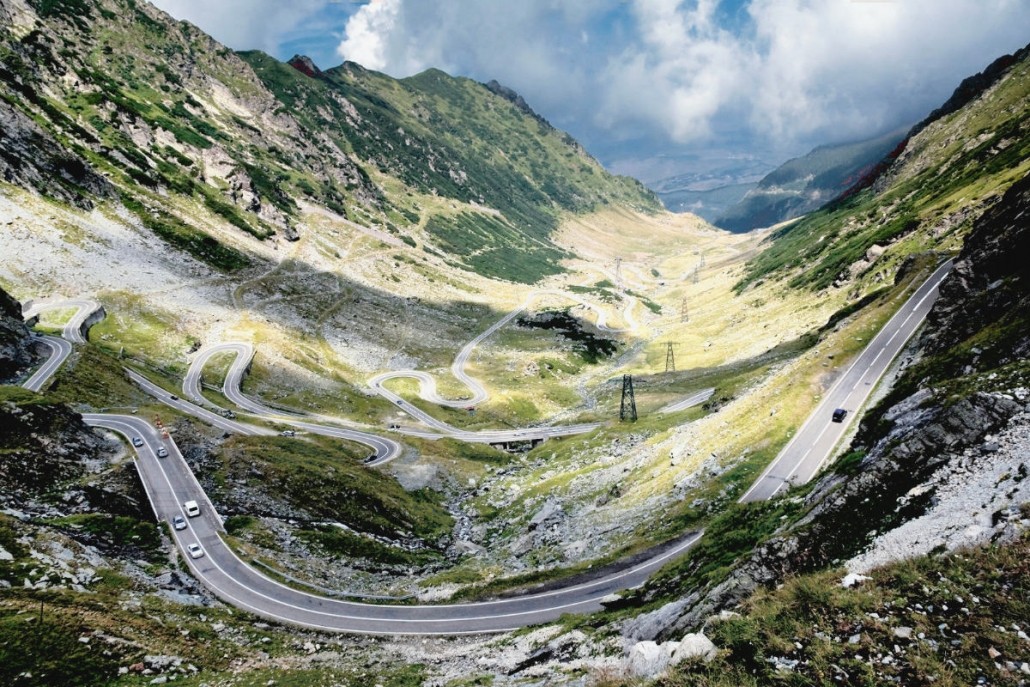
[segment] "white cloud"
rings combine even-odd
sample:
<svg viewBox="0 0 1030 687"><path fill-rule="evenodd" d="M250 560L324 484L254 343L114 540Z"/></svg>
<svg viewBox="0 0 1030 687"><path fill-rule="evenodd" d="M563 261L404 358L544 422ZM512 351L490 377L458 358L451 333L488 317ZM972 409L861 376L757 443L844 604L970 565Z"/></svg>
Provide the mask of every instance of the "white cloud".
<svg viewBox="0 0 1030 687"><path fill-rule="evenodd" d="M156 6L178 19L189 21L211 35L219 41L235 49L260 49L272 54L276 51L283 37L328 4L328 0L292 0L285 2L274 0L151 0Z"/></svg>
<svg viewBox="0 0 1030 687"><path fill-rule="evenodd" d="M730 134L779 147L872 134L878 129L916 119L943 101L963 77L982 69L991 59L1023 45L1030 22L1030 4L1022 0L821 0L749 0L744 21L730 30L723 26L720 0L593 0L571 3L558 0L484 1L373 0L349 18L339 55L398 77L433 67L483 80L494 78L519 90L536 109L602 148L605 138L640 137L694 144Z"/></svg>

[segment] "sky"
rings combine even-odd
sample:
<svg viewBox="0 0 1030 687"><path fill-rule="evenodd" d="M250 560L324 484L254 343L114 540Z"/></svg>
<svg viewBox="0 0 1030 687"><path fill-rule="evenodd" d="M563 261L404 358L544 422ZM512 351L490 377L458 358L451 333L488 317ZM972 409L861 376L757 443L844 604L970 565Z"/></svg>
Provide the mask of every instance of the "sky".
<svg viewBox="0 0 1030 687"><path fill-rule="evenodd" d="M322 69L350 60L401 79L432 67L485 82L494 79L518 91L537 112L578 139L609 168L650 182L717 159L760 159L774 165L820 144L859 140L917 121L946 99L962 79L1030 41L1030 1L1017 0L293 0L153 0L175 18L189 20L233 49L260 49L284 60L297 53L309 55Z"/></svg>

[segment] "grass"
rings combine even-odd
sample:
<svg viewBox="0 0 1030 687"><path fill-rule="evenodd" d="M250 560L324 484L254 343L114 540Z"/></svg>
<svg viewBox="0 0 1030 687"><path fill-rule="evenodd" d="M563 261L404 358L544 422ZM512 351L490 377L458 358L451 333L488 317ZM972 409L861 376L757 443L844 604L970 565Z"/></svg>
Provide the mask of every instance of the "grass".
<svg viewBox="0 0 1030 687"><path fill-rule="evenodd" d="M92 345L80 347L78 354L69 359L56 374L55 381L48 393L48 398L60 402L84 404L93 408L136 407L148 404L148 397L126 377L120 360Z"/></svg>
<svg viewBox="0 0 1030 687"><path fill-rule="evenodd" d="M250 266L253 262L245 254L220 242L216 238L196 227L186 223L165 210L148 206L136 198L127 194L123 194L121 200L126 207L137 215L145 227L173 247L186 252L202 262L224 272L231 272ZM250 225L246 224L247 230L253 233Z"/></svg>
<svg viewBox="0 0 1030 687"><path fill-rule="evenodd" d="M655 686L848 684L967 685L986 679L992 684L1019 685L1021 673L1005 669L1005 661L1025 661L1025 641L1017 637L1015 627L1025 628L1030 612L1029 538L1025 535L1014 543L902 561L872 572L873 580L848 590L839 585L843 572L837 569L791 578L778 589L759 591L743 604L740 616L711 623L706 631L721 652L713 663L689 663L673 669L669 677L653 682ZM779 671L767 660L773 656L799 661L793 670ZM898 637L897 628L910 628L910 636Z"/></svg>
<svg viewBox="0 0 1030 687"><path fill-rule="evenodd" d="M158 528L154 523L137 519L133 517L103 513L88 513L46 520L46 524L71 532L84 532L100 543L104 548L111 549L124 547L139 552L148 560L159 561L166 558Z"/></svg>
<svg viewBox="0 0 1030 687"><path fill-rule="evenodd" d="M981 99L960 111L947 116L909 141L907 148L908 162L892 169L892 181L883 191L866 190L819 210L772 234L770 248L749 262L745 276L735 285L738 293L768 277L786 276L794 288L825 289L862 258L873 244L885 246L917 233L929 247L947 247L952 235L964 232L977 209L990 202L1030 169L1030 142L1023 134L1028 116L1025 86L1030 64L1025 61L1014 66L988 98ZM910 249L902 244L888 248L886 263L895 262ZM959 212L966 213L965 221L944 221Z"/></svg>
<svg viewBox="0 0 1030 687"><path fill-rule="evenodd" d="M296 536L333 557L340 557L348 560L359 559L374 563L389 565L423 566L430 563L441 562L441 554L437 551L418 550L414 551L388 544L331 525L321 525L298 530Z"/></svg>
<svg viewBox="0 0 1030 687"><path fill-rule="evenodd" d="M452 520L435 493L427 491L406 492L395 481L361 464L369 449L336 440L313 436L301 440L279 437L232 437L218 451L222 480L230 477L246 479L249 489L258 490L275 499L279 499L308 514L310 518L342 523L356 531L393 539L421 539L432 544L450 532ZM249 509L250 515L262 515Z"/></svg>

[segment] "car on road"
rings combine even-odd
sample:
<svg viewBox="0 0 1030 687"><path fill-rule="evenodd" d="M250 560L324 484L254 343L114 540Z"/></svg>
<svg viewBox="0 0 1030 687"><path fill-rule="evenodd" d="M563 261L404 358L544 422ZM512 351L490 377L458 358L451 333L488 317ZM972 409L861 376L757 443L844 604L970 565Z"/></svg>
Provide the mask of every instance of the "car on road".
<svg viewBox="0 0 1030 687"><path fill-rule="evenodd" d="M164 458L168 456L168 452L166 448L162 446L157 449L156 454L159 458Z"/></svg>
<svg viewBox="0 0 1030 687"><path fill-rule="evenodd" d="M135 447L141 447L145 444L142 438L138 436L134 436L132 439L132 445Z"/></svg>
<svg viewBox="0 0 1030 687"><path fill-rule="evenodd" d="M200 508L198 503L194 500L191 500L184 502L183 507L185 512L188 517L195 517L200 515Z"/></svg>
<svg viewBox="0 0 1030 687"><path fill-rule="evenodd" d="M847 415L848 411L842 408L838 408L833 411L832 417L832 421L836 423L842 423Z"/></svg>
<svg viewBox="0 0 1030 687"><path fill-rule="evenodd" d="M170 395L170 400L174 401L178 401L179 399L179 397L177 395L173 394Z"/></svg>
<svg viewBox="0 0 1030 687"><path fill-rule="evenodd" d="M294 437L297 433L293 430L284 430L280 432L280 435L284 437Z"/></svg>
<svg viewBox="0 0 1030 687"><path fill-rule="evenodd" d="M187 525L186 520L180 515L175 515L172 520L172 524L174 529L180 531L186 529Z"/></svg>
<svg viewBox="0 0 1030 687"><path fill-rule="evenodd" d="M200 545L196 543L191 543L187 545L187 550L191 558L198 559L204 556L204 552Z"/></svg>

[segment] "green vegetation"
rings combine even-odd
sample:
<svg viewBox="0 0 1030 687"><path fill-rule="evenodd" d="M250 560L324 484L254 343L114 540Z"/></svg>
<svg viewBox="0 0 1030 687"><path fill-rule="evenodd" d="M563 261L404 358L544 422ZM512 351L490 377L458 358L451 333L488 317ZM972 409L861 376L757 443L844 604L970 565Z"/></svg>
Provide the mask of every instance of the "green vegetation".
<svg viewBox="0 0 1030 687"><path fill-rule="evenodd" d="M296 536L309 543L314 544L330 555L343 557L349 559L362 559L379 564L396 565L412 565L421 566L441 560L441 555L438 551L420 550L411 551L404 548L386 544L366 536L362 536L338 527L327 525L321 525L299 530Z"/></svg>
<svg viewBox="0 0 1030 687"><path fill-rule="evenodd" d="M1016 63L988 98L976 101L961 111L947 116L909 141L906 148L913 162L901 166L892 182L884 190L868 189L811 214L771 235L771 246L748 263L746 275L736 286L738 293L751 283L778 275L789 276L791 287L821 289L833 283L848 267L864 257L868 248L907 238L912 242L907 251L953 246L952 236L969 228L970 210L987 204L1030 170L1030 138L1024 135L1029 116L1025 100L1025 84L1030 75L1030 60Z"/></svg>
<svg viewBox="0 0 1030 687"><path fill-rule="evenodd" d="M588 364L595 364L604 359L610 358L618 348L618 342L612 339L608 339L584 330L580 321L569 313L568 309L544 311L533 317L521 317L516 321L520 327L554 330L557 335L572 343L573 350Z"/></svg>
<svg viewBox="0 0 1030 687"><path fill-rule="evenodd" d="M412 190L490 208L500 215L466 211L451 215L436 214L428 218L425 227L444 251L459 256L467 268L484 275L528 284L560 270L558 262L565 254L548 240L563 213L588 211L610 204L628 204L647 211L659 209L656 199L636 181L610 176L572 140L474 81L447 76L435 69L400 81L349 63L312 78L260 52L244 52L239 55L251 65L266 87L283 103L283 108L312 129L325 131L341 151L353 153ZM386 213L416 223L421 213L391 198ZM324 203L340 204L332 186L319 191Z"/></svg>
<svg viewBox="0 0 1030 687"><path fill-rule="evenodd" d="M775 501L744 504L734 502L729 504L707 523L703 537L690 551L687 556L667 566L647 583L647 598L668 598L687 591L709 588L722 581L740 558L751 553L759 543L765 540L782 525L784 519L797 515L802 509L797 501L780 499Z"/></svg>
<svg viewBox="0 0 1030 687"><path fill-rule="evenodd" d="M55 382L47 397L52 400L69 403L83 403L95 408L138 406L146 404L147 398L127 377L119 360L94 346L81 347L77 357L71 359L57 372Z"/></svg>
<svg viewBox="0 0 1030 687"><path fill-rule="evenodd" d="M74 532L80 531L91 535L105 547L127 547L140 551L150 560L161 560L167 557L162 547L158 528L154 523L137 519L133 517L103 513L90 513L63 517L47 521L51 525Z"/></svg>
<svg viewBox="0 0 1030 687"><path fill-rule="evenodd" d="M420 538L432 544L451 531L452 519L440 502L438 494L424 490L407 492L395 481L360 463L368 454L367 447L343 443L338 440L313 436L302 440L279 437L232 437L219 449L218 456L222 462L221 479L231 476L245 478L249 488L286 502L308 513L312 518L342 523L357 531L388 538Z"/></svg>
<svg viewBox="0 0 1030 687"><path fill-rule="evenodd" d="M0 606L0 683L14 687L28 687L58 685L96 685L109 684L115 677L122 658L122 650L100 652L90 645L80 642L78 638L91 630L87 619L83 618L76 624L65 624L57 621L44 611L42 625L31 615L26 616L5 604Z"/></svg>
<svg viewBox="0 0 1030 687"><path fill-rule="evenodd" d="M742 615L708 625L707 632L720 651L713 663L693 662L676 667L668 677L654 682L659 687L832 684L970 685L987 679L992 684L1017 685L1021 677L1019 671L1005 668L1007 662L1025 661L1025 643L1013 628L1024 627L1030 614L1030 536L1011 543L943 556L930 556L897 563L871 573L873 580L847 590L839 584L844 572L833 570L791 578L779 589L758 592L742 606ZM778 670L771 660L774 656L793 664L792 670Z"/></svg>
<svg viewBox="0 0 1030 687"><path fill-rule="evenodd" d="M563 271L558 261L569 255L554 246L517 229L505 220L477 213L465 212L455 216L435 215L426 222L426 231L437 239L438 245L447 252L459 257L473 271L488 277L523 283L532 283L546 276Z"/></svg>
<svg viewBox="0 0 1030 687"><path fill-rule="evenodd" d="M160 209L148 208L140 201L127 195L122 195L122 203L137 215L146 227L172 246L190 253L194 257L219 270L231 272L251 265L251 260L240 251L224 245L212 236L193 226L186 224L170 213ZM253 232L249 225L244 222L247 231ZM221 202L218 207L230 207ZM236 217L237 213L233 212L231 216Z"/></svg>
<svg viewBox="0 0 1030 687"><path fill-rule="evenodd" d="M900 129L866 141L818 147L803 156L789 160L768 174L741 200L724 211L714 224L731 231L747 231L760 227L767 227L816 209L827 200L843 193L886 156L904 137Z"/></svg>

